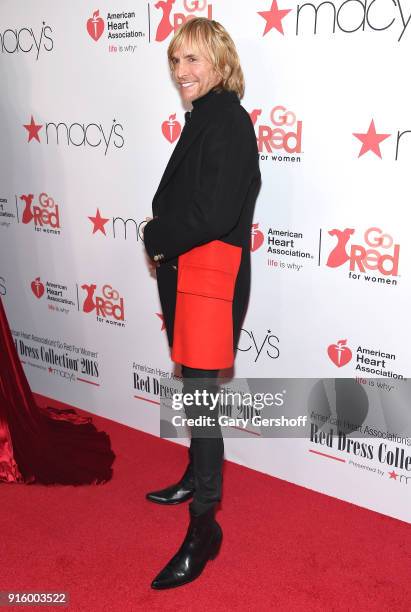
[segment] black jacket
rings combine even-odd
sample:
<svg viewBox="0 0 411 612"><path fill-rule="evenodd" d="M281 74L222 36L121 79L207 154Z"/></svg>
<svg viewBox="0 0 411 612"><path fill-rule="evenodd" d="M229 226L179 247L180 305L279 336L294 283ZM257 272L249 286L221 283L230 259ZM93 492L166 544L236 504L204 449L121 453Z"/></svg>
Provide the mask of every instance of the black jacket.
<svg viewBox="0 0 411 612"><path fill-rule="evenodd" d="M250 282L250 249L251 227L254 208L261 181L258 160L258 153L254 129L247 111L241 106L236 92L224 91L211 91L194 102L190 120L186 124L170 159L153 200L153 220L147 223L144 232L145 247L150 257L160 261L157 271L158 288L170 346L173 344L173 331L176 301L178 257L196 247L217 240L242 248L241 262L235 286L233 305L233 339L236 347L248 299Z"/></svg>

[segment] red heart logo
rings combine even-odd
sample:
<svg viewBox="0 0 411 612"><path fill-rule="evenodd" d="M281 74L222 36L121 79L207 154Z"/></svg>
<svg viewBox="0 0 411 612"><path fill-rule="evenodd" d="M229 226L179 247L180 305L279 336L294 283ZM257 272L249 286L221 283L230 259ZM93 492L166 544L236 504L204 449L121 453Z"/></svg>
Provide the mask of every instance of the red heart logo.
<svg viewBox="0 0 411 612"><path fill-rule="evenodd" d="M258 228L258 223L252 225L251 236L251 243L250 248L252 252L256 251L259 247L260 248L264 241L264 235Z"/></svg>
<svg viewBox="0 0 411 612"><path fill-rule="evenodd" d="M31 288L34 295L39 299L43 296L45 289L43 284L40 279L40 277L37 277L31 284Z"/></svg>
<svg viewBox="0 0 411 612"><path fill-rule="evenodd" d="M171 143L172 143L179 138L181 131L181 124L175 120L177 114L169 115L169 120L162 123L162 132L165 138Z"/></svg>
<svg viewBox="0 0 411 612"><path fill-rule="evenodd" d="M352 351L346 345L347 340L341 340L336 344L330 345L327 350L328 355L331 360L337 367L341 367L347 364L351 360L352 356Z"/></svg>
<svg viewBox="0 0 411 612"><path fill-rule="evenodd" d="M88 19L87 24L87 30L89 34L93 40L97 41L101 36L104 30L104 23L103 19L99 15L99 9L93 13L93 17Z"/></svg>

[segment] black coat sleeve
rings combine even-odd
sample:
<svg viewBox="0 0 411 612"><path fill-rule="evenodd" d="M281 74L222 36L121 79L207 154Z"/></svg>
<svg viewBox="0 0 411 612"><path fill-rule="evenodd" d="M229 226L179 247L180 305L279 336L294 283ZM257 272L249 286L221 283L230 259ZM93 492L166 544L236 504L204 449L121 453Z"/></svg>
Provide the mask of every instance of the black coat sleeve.
<svg viewBox="0 0 411 612"><path fill-rule="evenodd" d="M201 161L194 191L186 200L188 204L175 210L170 206L170 212L148 222L144 230L144 240L146 249L150 257L162 253L162 262L172 259L197 246L223 237L236 226L251 182L258 170L256 141L250 118L241 106L237 111L223 116L206 129L201 151Z"/></svg>

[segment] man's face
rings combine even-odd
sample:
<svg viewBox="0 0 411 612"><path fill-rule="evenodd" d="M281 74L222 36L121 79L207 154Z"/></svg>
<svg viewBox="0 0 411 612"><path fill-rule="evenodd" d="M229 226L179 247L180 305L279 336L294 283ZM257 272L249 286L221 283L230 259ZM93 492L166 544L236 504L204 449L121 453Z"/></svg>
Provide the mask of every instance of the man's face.
<svg viewBox="0 0 411 612"><path fill-rule="evenodd" d="M172 59L173 75L179 89L183 102L191 102L207 93L220 82L221 78L215 71L207 55L201 49L194 49L190 44L184 44L174 52Z"/></svg>

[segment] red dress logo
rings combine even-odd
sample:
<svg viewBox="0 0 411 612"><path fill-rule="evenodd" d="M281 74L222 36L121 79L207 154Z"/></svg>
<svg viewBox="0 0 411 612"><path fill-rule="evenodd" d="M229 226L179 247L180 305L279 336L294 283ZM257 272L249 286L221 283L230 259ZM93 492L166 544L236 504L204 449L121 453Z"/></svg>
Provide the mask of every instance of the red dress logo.
<svg viewBox="0 0 411 612"><path fill-rule="evenodd" d="M160 0L154 4L154 7L162 11L162 16L157 28L155 39L157 42L161 42L177 31L188 19L201 16L212 20L212 5L207 5L206 0L184 0L183 5L186 13L176 12L172 15L172 10L176 0Z"/></svg>
<svg viewBox="0 0 411 612"><path fill-rule="evenodd" d="M28 224L33 220L35 227L40 227L47 226L56 229L60 228L59 206L55 202L53 198L46 193L42 192L38 198L38 204L33 204L34 194L29 194L20 196L20 200L24 202L24 208L22 216L22 224Z"/></svg>
<svg viewBox="0 0 411 612"><path fill-rule="evenodd" d="M107 284L102 287L102 296L96 296L95 292L97 288L97 284L83 284L81 287L86 293L82 308L84 313L90 313L95 310L96 311L96 315L102 318L111 318L120 321L124 321L124 299L120 296L119 292Z"/></svg>
<svg viewBox="0 0 411 612"><path fill-rule="evenodd" d="M281 105L274 106L270 113L271 126L266 120L260 123L261 119L262 109L256 108L249 112L250 117L255 129L258 149L259 153L274 153L281 150L290 154L301 153L302 149L302 130L303 124L301 120L297 120L296 114L292 111Z"/></svg>
<svg viewBox="0 0 411 612"><path fill-rule="evenodd" d="M398 271L400 248L400 244L395 244L391 235L384 233L381 228L375 227L369 227L364 234L364 244L347 244L355 230L351 228L345 228L344 230L334 229L328 231L329 235L336 237L337 243L330 253L326 265L329 267L335 268L349 262L349 270L352 272L356 270L363 273L376 271L385 276L398 276Z"/></svg>

